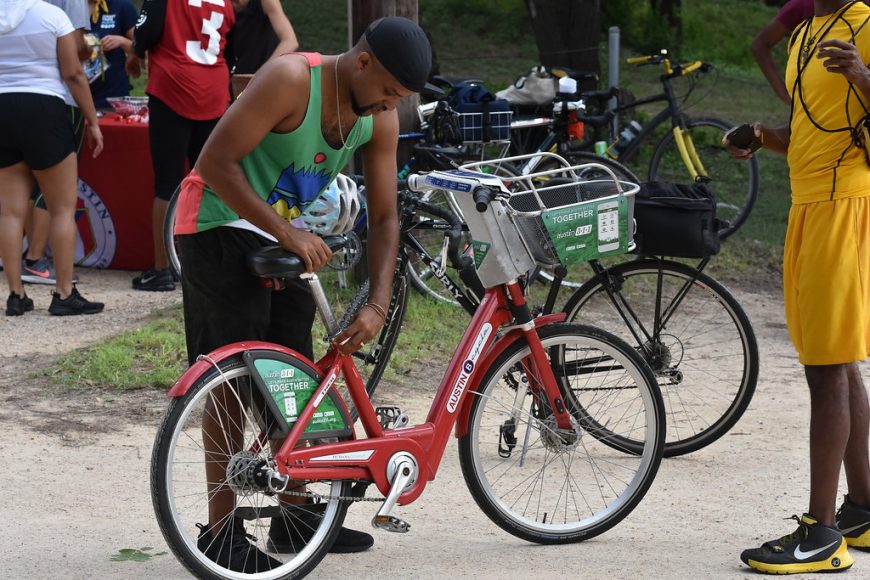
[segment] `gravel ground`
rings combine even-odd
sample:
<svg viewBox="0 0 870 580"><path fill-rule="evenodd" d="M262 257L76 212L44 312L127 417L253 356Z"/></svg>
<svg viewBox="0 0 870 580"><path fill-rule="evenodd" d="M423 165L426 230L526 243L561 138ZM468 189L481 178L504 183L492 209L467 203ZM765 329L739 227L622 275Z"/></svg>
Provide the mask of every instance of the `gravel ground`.
<svg viewBox="0 0 870 580"><path fill-rule="evenodd" d="M418 501L395 511L413 527L408 535L375 531L376 546L362 554L328 556L311 576L319 578L626 578L747 578L757 576L739 562L739 551L793 530L793 522L782 519L805 510L808 481L807 452L808 394L784 327L781 298L777 292L736 291L754 325L762 354L762 371L755 397L745 416L725 438L694 454L664 461L649 494L627 519L603 535L579 544L546 547L528 544L501 531L482 514L466 490L453 442L449 443L437 478ZM46 379L27 376L57 355L98 341L141 323L155 310L180 302L180 292L153 294L130 290L131 272L79 270L81 291L89 298L107 302L104 314L60 319L48 316L49 289L29 286L37 311L20 318L0 318L0 426L0 454L4 467L0 482L4 495L0 541L4 578L184 578L188 576L171 553L143 562L114 562L109 559L121 549L153 546L156 553L167 549L152 513L148 477L151 446L166 400L152 391L126 394L61 390ZM400 404L415 423L424 420L433 386L409 383L378 392L382 404ZM347 524L365 530L378 504L362 504L351 508ZM870 554L855 553L855 566L846 577L870 578Z"/></svg>

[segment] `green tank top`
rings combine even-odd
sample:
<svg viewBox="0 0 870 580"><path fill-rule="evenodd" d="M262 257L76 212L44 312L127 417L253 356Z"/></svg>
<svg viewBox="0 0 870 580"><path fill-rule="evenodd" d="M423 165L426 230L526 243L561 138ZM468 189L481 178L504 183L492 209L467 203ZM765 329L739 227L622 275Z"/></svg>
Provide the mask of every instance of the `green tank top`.
<svg viewBox="0 0 870 580"><path fill-rule="evenodd" d="M301 125L290 133L270 133L240 162L245 174L253 189L280 215L290 222L299 216L324 190L351 158L355 151L371 139L373 122L371 116L360 117L345 138L346 147L334 150L323 138L321 126L322 107L321 86L321 56L315 53L301 53L307 58L310 68L310 95L306 113ZM222 201L209 187L205 184L197 213L195 231L203 231L239 220L239 216Z"/></svg>

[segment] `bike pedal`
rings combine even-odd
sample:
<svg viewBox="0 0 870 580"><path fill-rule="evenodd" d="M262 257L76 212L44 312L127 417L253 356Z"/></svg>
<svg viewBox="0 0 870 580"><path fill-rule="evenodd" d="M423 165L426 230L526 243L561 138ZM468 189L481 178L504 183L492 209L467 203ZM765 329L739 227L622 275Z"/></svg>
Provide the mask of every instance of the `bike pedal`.
<svg viewBox="0 0 870 580"><path fill-rule="evenodd" d="M383 429L393 429L393 430L405 428L409 426L409 417L397 406L379 406L374 410Z"/></svg>
<svg viewBox="0 0 870 580"><path fill-rule="evenodd" d="M391 532L400 533L407 533L410 528L410 524L400 519L390 515L377 515L372 519L372 524L375 528Z"/></svg>

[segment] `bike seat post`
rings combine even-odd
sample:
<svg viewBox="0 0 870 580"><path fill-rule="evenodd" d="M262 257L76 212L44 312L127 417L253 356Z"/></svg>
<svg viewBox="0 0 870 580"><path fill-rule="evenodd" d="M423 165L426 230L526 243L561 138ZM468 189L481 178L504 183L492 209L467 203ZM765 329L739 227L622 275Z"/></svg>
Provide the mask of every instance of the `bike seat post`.
<svg viewBox="0 0 870 580"><path fill-rule="evenodd" d="M313 272L310 273L306 272L299 275L300 279L307 280L315 302L316 308L325 327L328 336L332 336L338 333L340 329L332 311L318 276Z"/></svg>

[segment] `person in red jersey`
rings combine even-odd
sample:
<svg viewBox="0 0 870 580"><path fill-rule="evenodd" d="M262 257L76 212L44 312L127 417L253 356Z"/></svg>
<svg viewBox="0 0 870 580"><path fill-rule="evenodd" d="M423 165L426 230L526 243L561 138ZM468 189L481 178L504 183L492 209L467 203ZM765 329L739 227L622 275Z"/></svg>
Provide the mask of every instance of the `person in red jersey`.
<svg viewBox="0 0 870 580"><path fill-rule="evenodd" d="M134 33L134 55L127 60L127 70L132 75L136 76L146 53L149 75L146 91L149 97L149 137L155 184L155 196L152 209L152 229L155 265L133 279L133 289L148 291L167 291L175 289L175 283L162 242L162 227L168 202L186 173L185 163L193 167L207 138L229 104L229 70L224 54L228 33L235 24L235 14L230 0L185 0L174 2L163 0L145 0Z"/></svg>

